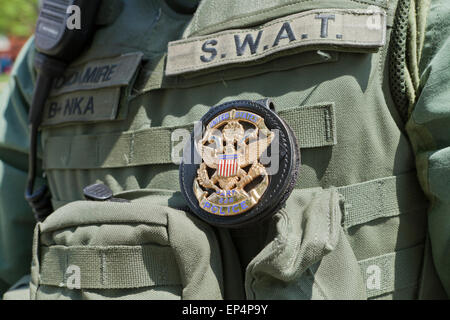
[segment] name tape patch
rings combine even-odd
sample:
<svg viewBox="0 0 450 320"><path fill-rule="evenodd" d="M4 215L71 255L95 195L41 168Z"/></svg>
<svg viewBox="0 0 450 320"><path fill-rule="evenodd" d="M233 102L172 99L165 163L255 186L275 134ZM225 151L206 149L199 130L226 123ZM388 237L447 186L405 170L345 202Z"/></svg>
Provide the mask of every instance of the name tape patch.
<svg viewBox="0 0 450 320"><path fill-rule="evenodd" d="M80 122L99 121L114 120L117 115L121 90L120 86L113 88L107 88L96 91L80 91L49 98L46 103L43 116L42 126L52 125L73 122Z"/></svg>
<svg viewBox="0 0 450 320"><path fill-rule="evenodd" d="M377 9L336 9L312 10L284 17L267 23L258 28L229 30L209 35L170 42L168 46L168 53L165 73L168 76L191 72L233 63L242 63L256 60L287 49L325 45L344 47L375 49L384 45L386 37L386 15L384 11Z"/></svg>
<svg viewBox="0 0 450 320"><path fill-rule="evenodd" d="M89 90L110 87L128 85L134 75L143 55L142 53L131 53L112 58L91 61L83 65L70 68L65 72L64 76L55 79L50 96L54 97L65 93L83 90Z"/></svg>

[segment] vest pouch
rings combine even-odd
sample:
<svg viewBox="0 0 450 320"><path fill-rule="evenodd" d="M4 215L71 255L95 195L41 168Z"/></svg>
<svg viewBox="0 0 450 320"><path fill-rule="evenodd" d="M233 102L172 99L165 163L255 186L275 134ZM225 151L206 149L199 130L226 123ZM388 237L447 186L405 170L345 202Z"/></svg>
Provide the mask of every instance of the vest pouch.
<svg viewBox="0 0 450 320"><path fill-rule="evenodd" d="M341 225L340 196L336 189L310 188L312 189L295 189L287 202L285 207L276 214L272 225L273 239L264 248L249 264L246 271L246 290L248 298L255 299L366 299L365 283L355 256Z"/></svg>
<svg viewBox="0 0 450 320"><path fill-rule="evenodd" d="M5 300L30 300L30 285L29 287L30 279L30 275L25 275L18 281L3 295L2 299Z"/></svg>
<svg viewBox="0 0 450 320"><path fill-rule="evenodd" d="M214 232L209 226L189 215L183 209L181 194L167 191L153 191L139 190L114 196L132 200L128 203L116 202L78 201L70 203L58 209L43 222L37 225L34 236L31 287L31 299L223 299L222 263L218 240Z"/></svg>

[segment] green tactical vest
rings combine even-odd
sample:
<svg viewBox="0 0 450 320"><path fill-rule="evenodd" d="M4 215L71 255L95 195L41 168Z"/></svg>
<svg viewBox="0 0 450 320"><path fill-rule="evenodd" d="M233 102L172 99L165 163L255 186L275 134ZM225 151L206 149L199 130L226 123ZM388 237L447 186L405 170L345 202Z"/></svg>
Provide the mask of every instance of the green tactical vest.
<svg viewBox="0 0 450 320"><path fill-rule="evenodd" d="M98 30L90 47L55 84L45 108L41 137L43 165L53 197L54 213L35 228L30 296L35 299L63 298L78 299L116 298L171 299L421 299L440 297L444 294L434 270L427 234L426 215L428 204L416 178L414 156L404 129L397 90L393 96L390 83L404 90L402 77L390 79L392 69L403 62L397 56L393 66L389 64L391 52L398 46L407 16L397 0L234 1L204 0L192 16L176 13L161 0L124 1L117 19ZM183 145L183 129L192 130L193 126L211 107L231 100L272 98L279 115L291 126L297 138L301 155L301 166L296 187L284 207L267 221L240 229L218 229L198 220L189 210L180 192L177 156ZM130 199L130 203L83 201L83 187L94 183L105 183L119 197Z"/></svg>

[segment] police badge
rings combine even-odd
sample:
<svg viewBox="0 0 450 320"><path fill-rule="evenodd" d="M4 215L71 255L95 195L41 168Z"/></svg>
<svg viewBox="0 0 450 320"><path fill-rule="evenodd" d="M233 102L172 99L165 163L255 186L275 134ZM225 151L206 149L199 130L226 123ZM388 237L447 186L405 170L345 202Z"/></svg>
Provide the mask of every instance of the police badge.
<svg viewBox="0 0 450 320"><path fill-rule="evenodd" d="M300 155L295 136L290 128L274 111L273 103L267 99L256 101L242 100L229 102L213 108L201 118L201 130L194 130L183 151L183 159L180 165L180 182L181 190L191 210L200 218L215 226L230 227L239 227L262 219L275 213L283 205L290 194L296 182L300 161Z"/></svg>

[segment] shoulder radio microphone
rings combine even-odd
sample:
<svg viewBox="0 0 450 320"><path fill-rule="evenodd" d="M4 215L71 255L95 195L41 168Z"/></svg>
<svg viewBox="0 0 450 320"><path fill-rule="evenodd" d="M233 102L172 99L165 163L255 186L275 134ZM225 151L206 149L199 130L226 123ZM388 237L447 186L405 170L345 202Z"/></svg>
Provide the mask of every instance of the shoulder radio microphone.
<svg viewBox="0 0 450 320"><path fill-rule="evenodd" d="M26 199L33 210L36 220L41 221L47 217L53 210L51 202L51 197L48 187L45 185L36 190L34 188L36 173L37 143L38 129L40 125L45 104L52 87L53 80L63 74L68 64L78 57L91 40L95 30L95 19L102 0L44 0L42 3L35 31L35 46L37 51L34 60L37 73L37 79L33 95L29 116L30 143L28 173L28 180L25 195ZM77 23L71 25L71 18L78 19Z"/></svg>

